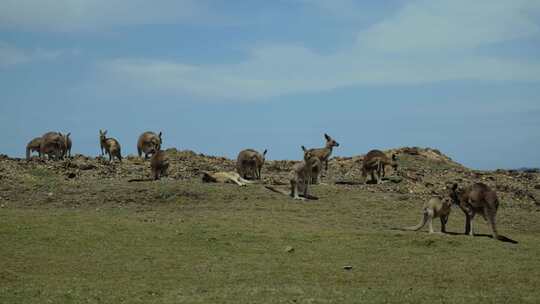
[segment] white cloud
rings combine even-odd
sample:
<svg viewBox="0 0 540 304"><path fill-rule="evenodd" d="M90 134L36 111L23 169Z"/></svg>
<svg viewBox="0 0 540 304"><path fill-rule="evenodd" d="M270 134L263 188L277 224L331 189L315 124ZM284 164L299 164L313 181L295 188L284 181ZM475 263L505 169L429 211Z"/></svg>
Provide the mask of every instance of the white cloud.
<svg viewBox="0 0 540 304"><path fill-rule="evenodd" d="M138 0L52 0L45 1L41 0L1 0L0 5L0 27L22 30L55 31L95 30L111 26L119 26L145 24L163 24L211 22L219 17L212 15L201 1L191 0L158 0L154 1Z"/></svg>
<svg viewBox="0 0 540 304"><path fill-rule="evenodd" d="M35 61L52 60L57 58L62 55L66 53L66 51L60 50L47 50L39 48L34 49L30 50L19 48L7 43L0 41L0 68L14 65L27 63Z"/></svg>
<svg viewBox="0 0 540 304"><path fill-rule="evenodd" d="M540 2L532 0L515 0L510 1L480 0L471 1L467 0L435 1L424 0L409 3L393 17L379 23L360 33L358 39L359 44L379 51L396 52L412 51L421 52L436 50L461 50L465 48L472 48L488 44L532 36L540 33L540 26L529 13L540 11Z"/></svg>

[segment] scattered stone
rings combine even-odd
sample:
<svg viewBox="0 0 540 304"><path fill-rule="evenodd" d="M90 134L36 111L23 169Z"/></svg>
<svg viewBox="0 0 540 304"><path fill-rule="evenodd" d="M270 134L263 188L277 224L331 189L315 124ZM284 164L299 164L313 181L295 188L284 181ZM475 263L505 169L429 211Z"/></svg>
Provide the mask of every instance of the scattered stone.
<svg viewBox="0 0 540 304"><path fill-rule="evenodd" d="M349 265L343 266L343 269L346 270L352 270L353 268L353 266Z"/></svg>
<svg viewBox="0 0 540 304"><path fill-rule="evenodd" d="M295 251L294 247L290 246L288 246L285 248L285 252L290 253L294 252Z"/></svg>

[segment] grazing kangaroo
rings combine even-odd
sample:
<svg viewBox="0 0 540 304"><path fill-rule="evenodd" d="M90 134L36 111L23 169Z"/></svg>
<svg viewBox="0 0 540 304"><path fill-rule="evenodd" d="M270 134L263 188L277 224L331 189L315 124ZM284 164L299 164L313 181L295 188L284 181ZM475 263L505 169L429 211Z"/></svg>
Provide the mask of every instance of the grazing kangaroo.
<svg viewBox="0 0 540 304"><path fill-rule="evenodd" d="M362 165L362 175L365 180L366 178L366 183L368 182L367 179L368 174L372 175L371 176L371 181L380 184L382 177L385 177L385 167L390 166L396 171L398 167L397 158L396 154L392 155L391 159L386 156L382 151L378 150L371 150L365 155Z"/></svg>
<svg viewBox="0 0 540 304"><path fill-rule="evenodd" d="M42 138L40 137L36 137L29 142L26 147L26 159L30 159L32 151L33 152L38 152L40 158L41 156L40 148L41 146Z"/></svg>
<svg viewBox="0 0 540 304"><path fill-rule="evenodd" d="M153 153L151 151L158 151L161 149L162 139L162 132L160 132L158 136L156 133L148 131L141 134L138 140L137 145L137 149L139 157L141 157L143 152L145 155L145 159L148 159L148 155Z"/></svg>
<svg viewBox="0 0 540 304"><path fill-rule="evenodd" d="M325 171L328 171L328 160L330 157L332 153L333 149L333 147L339 147L339 143L335 141L335 140L325 133L324 136L326 140L326 143L324 148L313 148L308 150L315 156L318 157L321 162L321 163L325 162ZM311 181L315 184L318 183L319 176L318 175L313 177L313 181Z"/></svg>
<svg viewBox="0 0 540 304"><path fill-rule="evenodd" d="M41 139L40 152L41 157L44 157L46 155L56 160L62 157L65 146L65 142L64 138L62 134L58 132L48 132L43 135Z"/></svg>
<svg viewBox="0 0 540 304"><path fill-rule="evenodd" d="M211 173L206 171L202 171L203 175L202 177L202 181L208 183L234 183L241 187L254 182L245 179L241 177L239 173L231 171L229 172L219 172Z"/></svg>
<svg viewBox="0 0 540 304"><path fill-rule="evenodd" d="M167 175L167 171L169 166L168 158L166 152L162 150L152 150L151 153L152 154L151 161L151 166L152 176L154 180L158 180L163 176Z"/></svg>
<svg viewBox="0 0 540 304"><path fill-rule="evenodd" d="M238 155L237 160L237 171L240 176L244 179L248 178L248 177L259 180L261 179L261 171L265 161L265 157L267 153L266 148L262 154L255 150L251 149L246 149L241 151Z"/></svg>
<svg viewBox="0 0 540 304"><path fill-rule="evenodd" d="M450 197L454 203L458 205L465 214L466 218L465 229L465 234L472 236L474 235L472 223L476 213L480 213L488 223L492 231L493 238L501 240L496 227L496 215L499 205L499 201L496 192L490 189L490 187L482 183L476 183L464 189L459 189L457 184L454 184L450 192Z"/></svg>
<svg viewBox="0 0 540 304"><path fill-rule="evenodd" d="M109 156L109 161L111 162L113 161L115 157L121 162L122 160L121 151L121 147L119 143L116 139L112 138L107 138L106 135L108 131L106 129L105 131L99 130L100 134L100 142L101 152L103 156L104 154L104 150Z"/></svg>
<svg viewBox="0 0 540 304"><path fill-rule="evenodd" d="M403 229L408 230L417 231L424 227L427 222L429 229L429 233L434 233L433 226L432 222L434 218L440 218L441 224L441 232L446 234L446 224L451 213L452 201L451 199L447 198L441 200L440 198L431 198L428 202L424 203L422 211L423 213L423 217L421 221L418 225L411 227L407 227Z"/></svg>
<svg viewBox="0 0 540 304"><path fill-rule="evenodd" d="M296 200L304 200L309 197L308 190L309 185L313 181L313 176L317 176L320 172L322 165L321 161L318 157L314 155L312 151L306 149L302 146L304 153L304 160L300 163L294 165L292 170L290 174L291 196ZM303 197L298 196L300 191L304 192L303 193Z"/></svg>

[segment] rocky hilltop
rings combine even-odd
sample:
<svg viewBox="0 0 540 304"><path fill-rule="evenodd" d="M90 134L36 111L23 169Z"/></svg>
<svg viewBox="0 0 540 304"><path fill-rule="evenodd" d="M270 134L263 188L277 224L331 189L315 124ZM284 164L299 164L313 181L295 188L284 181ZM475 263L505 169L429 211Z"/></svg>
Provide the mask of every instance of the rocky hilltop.
<svg viewBox="0 0 540 304"><path fill-rule="evenodd" d="M487 184L497 191L504 205L536 206L540 205L540 173L511 170L480 171L466 168L434 148L405 147L384 151L389 154L396 152L399 156L399 172L387 172L392 176L379 185L365 184L360 171L363 155L351 157L334 157L329 162L329 169L323 177L323 183L345 188L356 187L371 192L386 192L403 194L403 198L435 195L444 193L447 186L452 183L467 184L482 182ZM88 182L95 183L101 180L129 181L136 179L146 179L150 177L149 162L137 157L129 156L121 163L110 163L105 158L99 157L93 158L77 154L73 158L60 161L46 161L34 158L29 161L0 155L0 198L9 197L9 193L16 192L18 187L24 187L26 182L37 174L46 174L68 181ZM198 154L192 151L179 151L175 149L167 149L170 161L169 178L175 180L193 180L200 179L202 171L224 171L235 170L235 161L227 158ZM289 171L297 161L284 160L266 161L263 170L263 183L275 185L286 185Z"/></svg>

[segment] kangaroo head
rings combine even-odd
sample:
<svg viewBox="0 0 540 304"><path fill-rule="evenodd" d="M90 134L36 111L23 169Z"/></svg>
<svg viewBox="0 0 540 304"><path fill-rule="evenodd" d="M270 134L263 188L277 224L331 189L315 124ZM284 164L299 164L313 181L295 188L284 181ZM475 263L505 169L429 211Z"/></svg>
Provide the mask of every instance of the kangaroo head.
<svg viewBox="0 0 540 304"><path fill-rule="evenodd" d="M339 145L340 144L328 135L325 132L324 136L326 140L326 146L327 148L338 147Z"/></svg>
<svg viewBox="0 0 540 304"><path fill-rule="evenodd" d="M305 146L301 146L301 147L304 152L304 159L306 162L310 160L311 158L315 157L315 156L312 151L305 148Z"/></svg>
<svg viewBox="0 0 540 304"><path fill-rule="evenodd" d="M99 130L100 134L100 139L101 141L105 141L107 132L107 130L103 131L101 129Z"/></svg>

